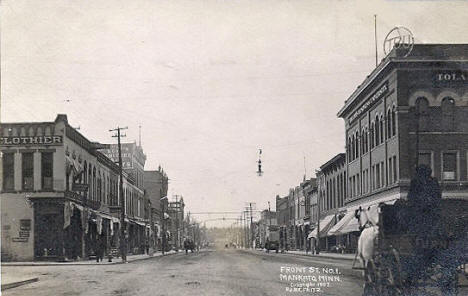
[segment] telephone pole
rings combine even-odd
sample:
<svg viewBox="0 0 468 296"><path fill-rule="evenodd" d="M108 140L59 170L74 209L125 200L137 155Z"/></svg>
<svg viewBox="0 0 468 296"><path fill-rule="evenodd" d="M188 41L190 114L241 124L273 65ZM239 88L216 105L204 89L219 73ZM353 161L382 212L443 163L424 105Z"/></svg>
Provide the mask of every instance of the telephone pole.
<svg viewBox="0 0 468 296"><path fill-rule="evenodd" d="M250 215L250 231L251 237L250 246L253 250L254 240L254 233L253 224L252 207L252 203L249 203Z"/></svg>
<svg viewBox="0 0 468 296"><path fill-rule="evenodd" d="M119 192L121 208L121 212L120 243L122 262L127 262L127 245L126 236L125 213L125 200L123 192L123 170L122 165L121 142L121 137L127 136L121 134L121 130L125 130L129 127L117 127L116 129L108 130L111 132L117 132L117 134L111 137L117 137L118 141L119 166L119 173L120 177L119 188Z"/></svg>

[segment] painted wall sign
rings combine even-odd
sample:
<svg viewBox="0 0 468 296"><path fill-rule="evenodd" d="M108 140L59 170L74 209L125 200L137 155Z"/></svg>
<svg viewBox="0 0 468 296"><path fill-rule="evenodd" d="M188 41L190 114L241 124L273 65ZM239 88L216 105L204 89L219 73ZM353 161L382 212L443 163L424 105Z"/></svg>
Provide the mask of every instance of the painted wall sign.
<svg viewBox="0 0 468 296"><path fill-rule="evenodd" d="M123 143L121 145L122 165L123 169L132 169L133 167L134 149L135 144L133 143ZM118 145L116 144L111 144L109 149L104 149L100 152L104 153L109 159L118 164L119 158L118 149Z"/></svg>
<svg viewBox="0 0 468 296"><path fill-rule="evenodd" d="M14 237L16 238L12 238L12 242L28 242L28 238L26 237Z"/></svg>
<svg viewBox="0 0 468 296"><path fill-rule="evenodd" d="M466 85L468 81L468 71L452 71L449 70L445 71L437 71L433 73L433 83L435 87L462 86Z"/></svg>
<svg viewBox="0 0 468 296"><path fill-rule="evenodd" d="M351 115L348 119L348 123L350 123L367 110L372 104L378 100L388 92L388 81L387 81L376 91L375 91L363 105L357 109L355 113Z"/></svg>
<svg viewBox="0 0 468 296"><path fill-rule="evenodd" d="M23 137L19 136L21 137L0 137L0 145L4 146L8 146L31 145L63 145L63 140L62 136L33 136L31 137L27 136Z"/></svg>

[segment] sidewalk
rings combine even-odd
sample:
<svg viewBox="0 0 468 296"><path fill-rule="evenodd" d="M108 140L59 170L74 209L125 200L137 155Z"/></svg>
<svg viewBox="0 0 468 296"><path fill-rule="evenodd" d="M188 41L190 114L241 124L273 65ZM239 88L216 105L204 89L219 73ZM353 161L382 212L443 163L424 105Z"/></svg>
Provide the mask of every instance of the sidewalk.
<svg viewBox="0 0 468 296"><path fill-rule="evenodd" d="M17 262L2 262L1 265L4 266L53 266L76 265L102 265L121 264L123 263L121 257L117 258L113 258L112 262L108 262L108 258L104 258L102 262L96 262L96 260L71 261L66 262L44 261ZM156 252L152 257L146 254L132 255L127 255L127 262L131 262L136 261L149 259L161 256L163 256L161 252ZM169 255L178 253L172 250L163 255Z"/></svg>
<svg viewBox="0 0 468 296"><path fill-rule="evenodd" d="M75 266L98 265L102 265L123 264L121 258L113 258L112 262L108 262L107 257L101 262L97 262L93 260L67 262L2 262L1 267L19 266L64 266ZM22 274L17 274L5 273L1 272L1 291L13 288L30 283L36 282L40 279L32 275ZM136 255L127 255L127 262L132 262L150 259L163 256L161 252L156 252L152 257L146 254ZM164 256L169 255L176 254L176 251L170 251L166 253L165 252Z"/></svg>

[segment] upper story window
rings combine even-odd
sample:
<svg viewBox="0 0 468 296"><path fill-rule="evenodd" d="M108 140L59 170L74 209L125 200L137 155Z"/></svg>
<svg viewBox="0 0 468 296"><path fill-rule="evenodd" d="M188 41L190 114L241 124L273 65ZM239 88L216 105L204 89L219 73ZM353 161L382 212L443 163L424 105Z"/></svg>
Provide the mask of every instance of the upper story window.
<svg viewBox="0 0 468 296"><path fill-rule="evenodd" d="M370 145L370 149L372 149L375 145L374 131L375 127L375 123L373 122L372 121L369 132Z"/></svg>
<svg viewBox="0 0 468 296"><path fill-rule="evenodd" d="M42 189L45 190L51 190L53 187L53 153L51 152L43 152L41 155L41 161L42 183Z"/></svg>
<svg viewBox="0 0 468 296"><path fill-rule="evenodd" d="M382 114L380 117L380 139L379 143L383 143L384 141L384 119Z"/></svg>
<svg viewBox="0 0 468 296"><path fill-rule="evenodd" d="M348 162L351 162L352 161L351 146L351 137L348 137L347 153L348 158Z"/></svg>
<svg viewBox="0 0 468 296"><path fill-rule="evenodd" d="M441 105L442 117L442 129L446 131L453 130L454 126L454 120L455 102L453 98L449 97L445 97L442 101Z"/></svg>
<svg viewBox="0 0 468 296"><path fill-rule="evenodd" d="M360 142L359 138L360 140L359 131L356 131L356 137L355 135L356 142L355 147L356 145L355 152L355 158L358 158L359 156L360 148L359 150L360 144L361 140Z"/></svg>
<svg viewBox="0 0 468 296"><path fill-rule="evenodd" d="M391 111L390 108L387 112L387 118L386 123L387 129L386 136L387 134L387 139L391 138L392 134L392 122L393 120Z"/></svg>
<svg viewBox="0 0 468 296"><path fill-rule="evenodd" d="M377 114L375 121L375 146L378 146L380 143L380 120Z"/></svg>
<svg viewBox="0 0 468 296"><path fill-rule="evenodd" d="M363 128L362 130L361 137L361 147L362 145L361 152L363 154L367 153L367 149L368 141L367 142L368 137L367 132L367 128Z"/></svg>
<svg viewBox="0 0 468 296"><path fill-rule="evenodd" d="M396 134L396 108L394 105L392 108L391 114L392 122L391 121L392 128L391 126L392 132L392 136L395 136Z"/></svg>
<svg viewBox="0 0 468 296"><path fill-rule="evenodd" d="M14 190L14 154L12 153L3 153L3 190L6 191L10 191Z"/></svg>
<svg viewBox="0 0 468 296"><path fill-rule="evenodd" d="M22 189L25 190L33 190L34 186L34 162L33 153L22 153Z"/></svg>
<svg viewBox="0 0 468 296"><path fill-rule="evenodd" d="M442 174L442 179L445 180L456 180L457 178L457 153L455 152L444 152L442 155L442 169L443 167Z"/></svg>

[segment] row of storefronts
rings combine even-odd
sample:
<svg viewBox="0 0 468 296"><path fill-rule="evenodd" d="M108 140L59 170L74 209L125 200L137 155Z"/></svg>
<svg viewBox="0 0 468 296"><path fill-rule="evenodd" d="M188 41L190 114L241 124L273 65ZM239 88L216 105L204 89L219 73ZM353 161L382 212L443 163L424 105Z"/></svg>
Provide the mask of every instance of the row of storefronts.
<svg viewBox="0 0 468 296"><path fill-rule="evenodd" d="M353 212L360 207L369 211L369 215L377 216L377 206L381 203L393 203L398 199L408 199L409 186L417 165L425 165L432 169L432 176L438 180L441 186L443 198L468 199L468 77L468 44L427 45L416 44L410 53L394 49L390 52L346 101L337 116L345 120L345 153L338 154L321 166L314 179L305 180L283 197L276 196L276 209L280 232L281 245L283 249L321 250L341 252L355 252L360 229Z"/></svg>
<svg viewBox="0 0 468 296"><path fill-rule="evenodd" d="M133 143L122 144L124 155L123 188L122 197L118 193L120 168L115 161L115 145L104 145L89 141L68 123L66 115L58 115L54 122L2 123L0 128L1 154L0 186L1 190L2 260L22 261L41 260L67 260L86 259L102 253L108 256L119 256L121 240L125 238L128 254L144 253L150 246L156 248L161 235L160 221L150 217L153 207L147 194L145 194L143 169L146 158L140 145ZM122 199L125 206L125 221L121 221ZM126 231L121 235L122 225Z"/></svg>

